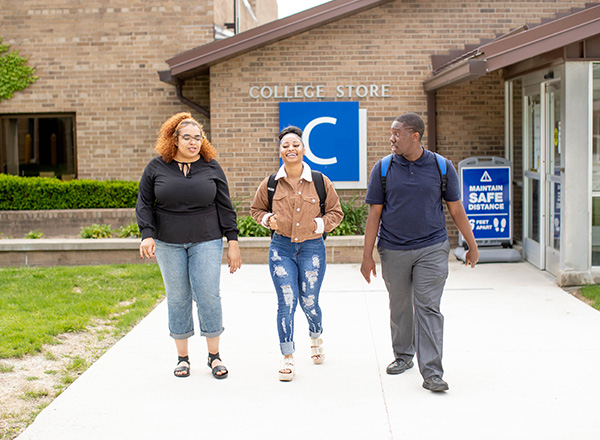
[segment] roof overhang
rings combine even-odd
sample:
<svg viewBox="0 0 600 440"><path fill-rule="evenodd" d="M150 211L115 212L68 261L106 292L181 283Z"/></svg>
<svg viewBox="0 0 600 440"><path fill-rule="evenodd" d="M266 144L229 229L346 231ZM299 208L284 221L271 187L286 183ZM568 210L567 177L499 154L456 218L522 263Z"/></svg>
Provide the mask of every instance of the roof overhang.
<svg viewBox="0 0 600 440"><path fill-rule="evenodd" d="M487 62L483 59L470 58L462 60L451 65L440 74L436 75L432 78L425 81L424 83L426 92L434 91L438 89L455 85L478 78L484 75L488 72L487 67Z"/></svg>
<svg viewBox="0 0 600 440"><path fill-rule="evenodd" d="M166 71L159 72L159 77L161 81L175 84L179 81L191 78L207 72L210 66L259 48L358 13L387 3L394 0L335 0L290 16L257 27L225 39L215 41L179 54L166 61L170 68Z"/></svg>
<svg viewBox="0 0 600 440"><path fill-rule="evenodd" d="M441 88L459 84L482 76L489 73L564 47L576 42L588 39L600 34L600 5L595 5L575 13L520 32L507 34L492 42L485 44L470 52L467 58L460 58L437 71L432 77L424 81L425 92L432 92Z"/></svg>

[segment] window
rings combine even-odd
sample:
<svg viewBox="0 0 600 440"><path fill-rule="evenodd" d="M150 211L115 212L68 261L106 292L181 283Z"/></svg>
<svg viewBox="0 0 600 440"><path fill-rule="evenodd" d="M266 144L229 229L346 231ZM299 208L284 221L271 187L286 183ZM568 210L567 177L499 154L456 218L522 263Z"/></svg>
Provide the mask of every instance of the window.
<svg viewBox="0 0 600 440"><path fill-rule="evenodd" d="M20 115L0 115L0 172L23 176L54 176L67 180L75 177L74 121L74 114Z"/></svg>

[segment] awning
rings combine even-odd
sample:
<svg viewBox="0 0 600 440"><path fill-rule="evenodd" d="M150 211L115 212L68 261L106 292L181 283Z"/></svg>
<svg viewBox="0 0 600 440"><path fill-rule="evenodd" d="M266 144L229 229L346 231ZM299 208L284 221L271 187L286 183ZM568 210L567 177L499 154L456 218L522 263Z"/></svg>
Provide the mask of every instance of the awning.
<svg viewBox="0 0 600 440"><path fill-rule="evenodd" d="M434 76L424 81L425 91L430 92L478 78L486 74L559 49L563 49L561 56L566 59L572 58L581 59L600 58L600 18L600 4L588 4L586 8L535 26L525 26L474 48L470 47L462 52L444 56L432 56ZM568 46L578 44L569 50Z"/></svg>

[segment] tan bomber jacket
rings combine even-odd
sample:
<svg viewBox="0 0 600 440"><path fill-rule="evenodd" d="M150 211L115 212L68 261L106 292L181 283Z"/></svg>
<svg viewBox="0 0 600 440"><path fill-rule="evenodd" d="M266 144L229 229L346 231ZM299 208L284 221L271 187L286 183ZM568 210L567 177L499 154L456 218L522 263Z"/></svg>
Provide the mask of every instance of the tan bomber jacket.
<svg viewBox="0 0 600 440"><path fill-rule="evenodd" d="M327 196L325 203L325 213L322 219L317 191L312 180L311 168L304 162L302 175L295 190L287 179L287 175L283 165L275 176L278 182L273 199L273 214L268 210L268 176L262 181L258 188L251 206L251 215L256 222L268 228L267 223L270 216L276 214L279 229L275 232L281 235L291 238L292 242L298 243L320 237L323 232L330 232L341 223L344 216L337 193L331 181L324 175L324 184Z"/></svg>

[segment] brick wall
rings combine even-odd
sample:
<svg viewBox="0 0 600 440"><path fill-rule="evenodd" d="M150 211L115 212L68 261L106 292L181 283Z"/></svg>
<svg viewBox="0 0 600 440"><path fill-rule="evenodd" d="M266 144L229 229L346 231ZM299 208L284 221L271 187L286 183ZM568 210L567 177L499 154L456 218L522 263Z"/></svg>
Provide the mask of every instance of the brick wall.
<svg viewBox="0 0 600 440"><path fill-rule="evenodd" d="M426 97L421 83L431 75L430 55L496 36L517 27L586 4L582 1L483 1L399 0L337 21L212 66L209 75L187 82L184 92L187 97L211 109L211 120L195 115L206 127L230 182L231 192L246 211L260 181L277 167L278 102L287 99L252 99L247 92L252 85L326 85L325 101L357 99L335 97L335 84L390 84L390 98L361 98L360 107L368 110L368 169L389 150L389 126L396 115L412 110L426 117ZM105 1L101 3L22 0L2 7L2 38L38 69L39 81L0 105L0 113L76 112L77 173L79 178L136 180L151 157L158 127L170 114L190 109L178 102L173 87L159 81L157 71L167 69L165 59L213 40L213 1L186 3L164 0ZM503 81L500 73L438 93L438 128L440 151L456 162L473 154L503 155ZM357 193L364 196L364 191L343 190L339 193L346 199ZM481 123L483 113L490 117L489 123Z"/></svg>
<svg viewBox="0 0 600 440"><path fill-rule="evenodd" d="M16 240L0 240L0 267L25 266L83 265L104 264L124 264L128 263L151 264L157 260L140 259L139 252L139 239L65 239L31 240ZM359 236L351 237L331 237L326 240L326 257L328 263L360 263L362 258L363 242L363 237ZM270 242L269 238L243 237L238 240L244 265L253 264L263 264L267 262ZM224 249L222 259L222 264L227 264L227 245L224 240ZM374 256L375 260L379 263L379 257L375 251Z"/></svg>
<svg viewBox="0 0 600 440"><path fill-rule="evenodd" d="M495 72L479 79L453 87L440 90L437 94L437 151L452 161L457 170L459 161L469 157L484 156L505 157L504 112L504 91L503 80L499 72ZM458 239L458 231L451 222L451 218L447 212L447 224L451 226L448 231L451 242L455 243Z"/></svg>
<svg viewBox="0 0 600 440"><path fill-rule="evenodd" d="M160 81L157 72L168 68L165 60L179 53L213 41L213 0L190 2L162 0L133 0L129 1L105 0L101 2L44 0L38 1L25 0L2 3L2 30L0 36L11 49L20 51L20 55L29 59L28 65L35 67L38 80L13 98L0 104L0 113L59 113L68 112L76 114L76 163L78 178L138 180L144 167L154 154L153 149L159 127L172 114L181 111L189 111L210 129L207 119L195 113L177 99L174 87ZM209 78L191 80L192 90L204 81L205 85L193 97L199 104L210 107L207 83Z"/></svg>
<svg viewBox="0 0 600 440"><path fill-rule="evenodd" d="M110 225L113 232L121 227L136 221L134 209L78 209L68 210L59 210L21 211L0 211L0 239L13 239L24 238L30 231L38 231L44 234L44 238L78 238L82 227L87 227L93 224Z"/></svg>
<svg viewBox="0 0 600 440"><path fill-rule="evenodd" d="M249 87L325 84L325 101L358 100L335 97L335 84L390 84L390 98L360 98L360 107L368 110L368 147L367 167L370 171L376 160L389 152L389 128L395 116L412 110L426 118L426 96L421 83L431 75L431 54L453 49L507 32L526 23L531 23L572 7L583 6L584 2L558 1L550 3L542 1L484 2L430 1L397 1L335 22L237 57L211 67L211 118L212 140L219 153L219 159L227 173L234 196L247 201L242 206L246 210L260 181L277 168L278 102L312 99L254 99L249 96ZM501 73L497 72L479 80L438 92L438 149L456 163L475 154L504 156L504 88ZM363 195L365 191L339 190L342 197L347 199L356 193ZM451 230L452 237L456 237L457 231Z"/></svg>
<svg viewBox="0 0 600 440"><path fill-rule="evenodd" d="M521 25L585 3L578 1L471 1L397 1L335 22L235 58L212 67L209 93L206 76L187 83L184 94L212 111L212 121L195 114L214 133L212 139L227 170L236 195L249 197L262 177L277 165L274 142L277 129L277 106L275 101L254 100L248 97L248 87L257 84L391 84L391 99L361 99L361 106L369 111L368 168L388 150L387 136L391 118L409 109L425 115L426 106L422 83L431 73L430 55L489 38ZM98 4L83 0L68 2L23 0L2 6L2 38L37 68L38 81L1 104L0 113L76 112L76 171L79 178L137 180L144 166L153 155L153 146L159 125L174 112L191 110L176 99L174 87L159 81L157 71L167 69L165 59L213 40L213 0L189 3L164 0L104 1ZM251 3L260 12L275 0L266 0L260 4ZM447 139L450 144L461 144L462 140ZM337 100L332 93L323 100Z"/></svg>

